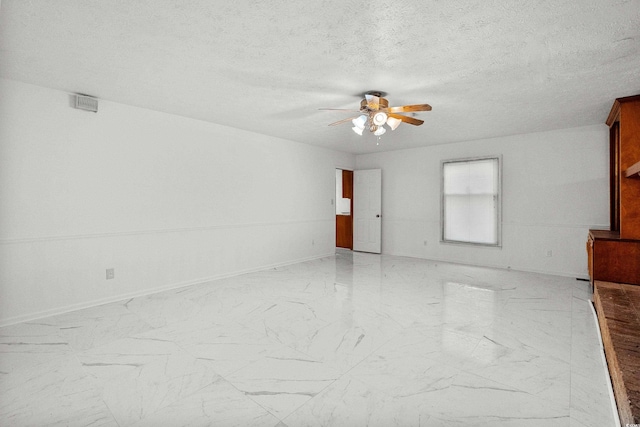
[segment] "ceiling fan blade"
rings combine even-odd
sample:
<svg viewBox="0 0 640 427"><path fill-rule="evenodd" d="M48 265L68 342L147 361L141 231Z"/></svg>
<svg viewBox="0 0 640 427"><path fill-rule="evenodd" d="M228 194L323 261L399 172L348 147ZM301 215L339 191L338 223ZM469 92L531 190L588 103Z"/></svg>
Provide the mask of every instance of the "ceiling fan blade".
<svg viewBox="0 0 640 427"><path fill-rule="evenodd" d="M341 120L331 123L327 126L333 126L337 125L350 121L359 117L360 116L354 116L356 117L351 117Z"/></svg>
<svg viewBox="0 0 640 427"><path fill-rule="evenodd" d="M319 108L319 110L330 111L341 111L356 112L360 112L360 110L354 109L346 109L328 108Z"/></svg>
<svg viewBox="0 0 640 427"><path fill-rule="evenodd" d="M388 116L391 117L401 120L403 122L417 126L418 126L424 123L424 121L422 120L416 119L412 117L405 116L398 114L389 113Z"/></svg>
<svg viewBox="0 0 640 427"><path fill-rule="evenodd" d="M393 113L411 112L426 111L431 111L432 109L431 105L425 104L418 104L416 105L408 105L388 108L388 112Z"/></svg>

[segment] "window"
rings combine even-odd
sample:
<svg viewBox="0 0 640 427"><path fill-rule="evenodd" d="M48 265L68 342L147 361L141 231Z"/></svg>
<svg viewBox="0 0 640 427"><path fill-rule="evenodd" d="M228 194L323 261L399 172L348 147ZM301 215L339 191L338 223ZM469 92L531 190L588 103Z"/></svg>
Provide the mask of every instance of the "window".
<svg viewBox="0 0 640 427"><path fill-rule="evenodd" d="M442 162L442 242L467 243L494 246L500 246L500 182L500 157L486 157L470 159L452 160Z"/></svg>

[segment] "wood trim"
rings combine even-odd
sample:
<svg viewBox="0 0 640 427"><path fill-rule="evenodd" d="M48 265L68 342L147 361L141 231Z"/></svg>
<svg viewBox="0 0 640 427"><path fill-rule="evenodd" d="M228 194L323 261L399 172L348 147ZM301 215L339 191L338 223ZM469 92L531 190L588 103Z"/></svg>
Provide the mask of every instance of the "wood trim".
<svg viewBox="0 0 640 427"><path fill-rule="evenodd" d="M621 237L640 240L640 182L635 179L627 179L624 175L625 171L640 161L640 96L621 103L620 120L619 164L620 208L620 231Z"/></svg>
<svg viewBox="0 0 640 427"><path fill-rule="evenodd" d="M619 101L616 99L614 102L611 110L606 121L606 123L610 128L615 122L619 121L620 115L621 106Z"/></svg>
<svg viewBox="0 0 640 427"><path fill-rule="evenodd" d="M622 102L623 103L629 102L640 101L640 94L631 96L623 97L615 99L606 122L607 125L610 126L616 121L618 121L620 117L620 111Z"/></svg>
<svg viewBox="0 0 640 427"><path fill-rule="evenodd" d="M593 277L594 277L593 266L593 248L594 240L590 233L587 241L586 248L588 260L588 272L592 286L593 286L594 282Z"/></svg>
<svg viewBox="0 0 640 427"><path fill-rule="evenodd" d="M640 421L640 380L636 373L638 364L640 360L640 336L634 332L640 327L640 294L637 287L618 283L608 283L601 280L594 283L594 302L606 357L620 419L622 425L634 425Z"/></svg>
<svg viewBox="0 0 640 427"><path fill-rule="evenodd" d="M633 178L640 179L640 161L629 167L625 172L625 177L628 178Z"/></svg>
<svg viewBox="0 0 640 427"><path fill-rule="evenodd" d="M613 231L620 231L620 194L619 171L619 155L620 149L619 145L620 137L620 125L619 121L615 121L610 127L610 145L609 149L610 161L609 169L610 173L610 229Z"/></svg>

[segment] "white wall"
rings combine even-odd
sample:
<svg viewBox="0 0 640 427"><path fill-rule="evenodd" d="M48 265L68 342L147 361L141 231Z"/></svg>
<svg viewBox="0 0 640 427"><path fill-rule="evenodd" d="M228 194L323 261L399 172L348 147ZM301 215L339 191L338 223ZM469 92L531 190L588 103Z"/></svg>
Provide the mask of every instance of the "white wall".
<svg viewBox="0 0 640 427"><path fill-rule="evenodd" d="M6 324L95 304L271 266L332 254L335 247L335 212L331 201L335 196L335 168L354 166L355 156L222 126L101 100L97 114L69 108L69 94L0 78L0 324ZM115 280L105 280L105 269L115 267Z"/></svg>
<svg viewBox="0 0 640 427"><path fill-rule="evenodd" d="M99 113L95 114L69 108L69 94L0 78L0 324L6 324L108 301L334 253L335 241L335 208L330 202L335 196L335 168L383 169L383 253L575 276L586 277L585 241L588 227L608 227L608 131L603 125L357 156L323 149L204 122L101 100ZM440 244L440 160L493 154L503 155L503 247L499 249ZM115 268L115 280L105 280L105 268Z"/></svg>
<svg viewBox="0 0 640 427"><path fill-rule="evenodd" d="M357 169L382 168L383 228L382 253L456 262L587 278L587 260L585 248L588 228L608 228L609 219L608 198L608 130L605 124L592 126L499 138L356 156ZM503 197L502 248L478 247L440 243L440 164L442 160L487 155L503 155ZM552 256L547 258L547 251L552 251Z"/></svg>

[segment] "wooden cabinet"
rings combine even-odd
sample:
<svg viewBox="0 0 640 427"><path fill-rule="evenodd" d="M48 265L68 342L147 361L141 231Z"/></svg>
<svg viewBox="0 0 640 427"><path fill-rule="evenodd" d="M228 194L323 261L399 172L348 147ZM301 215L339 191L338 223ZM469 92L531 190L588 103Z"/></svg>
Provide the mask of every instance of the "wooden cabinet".
<svg viewBox="0 0 640 427"><path fill-rule="evenodd" d="M616 99L606 122L610 129L610 230L590 230L587 246L589 271L592 283L596 280L640 285L640 181L639 177L640 173L640 95Z"/></svg>
<svg viewBox="0 0 640 427"><path fill-rule="evenodd" d="M640 240L622 239L618 232L614 232L606 230L590 230L587 246L589 271L590 276L592 280L640 285Z"/></svg>
<svg viewBox="0 0 640 427"><path fill-rule="evenodd" d="M611 177L611 209L612 215L611 230L620 232L621 238L640 240L640 182L633 178L640 163L640 95L616 99L606 122L610 129Z"/></svg>
<svg viewBox="0 0 640 427"><path fill-rule="evenodd" d="M349 215L336 215L336 247L353 249L353 171L342 170L342 198L350 199L350 206ZM339 202L336 199L336 204Z"/></svg>

